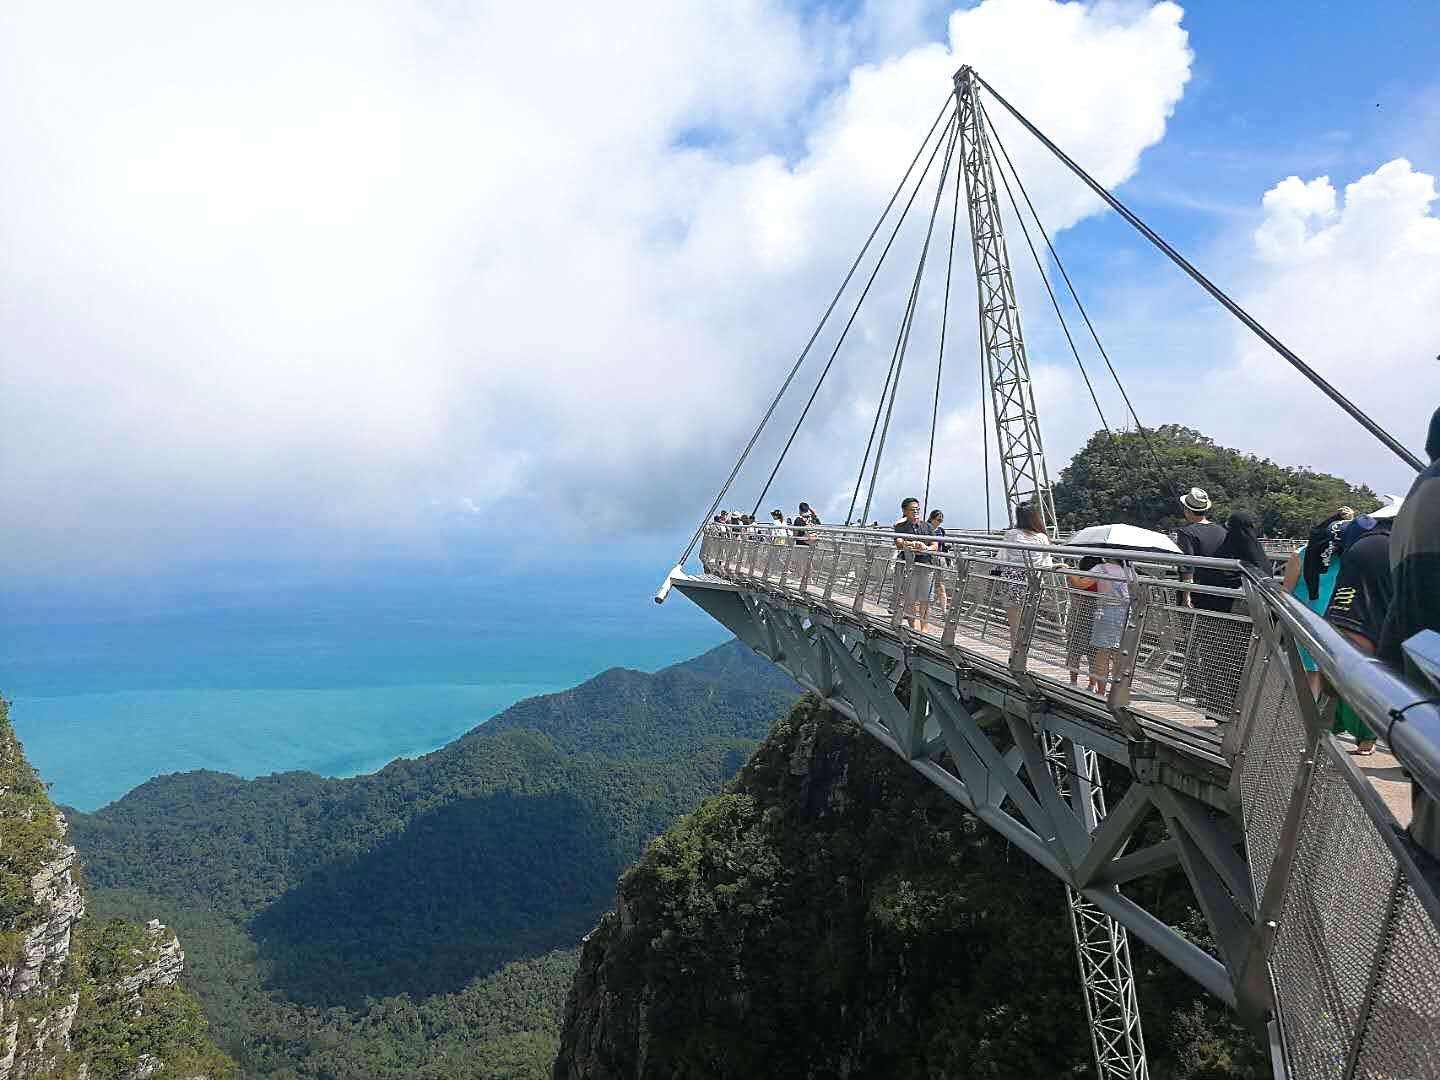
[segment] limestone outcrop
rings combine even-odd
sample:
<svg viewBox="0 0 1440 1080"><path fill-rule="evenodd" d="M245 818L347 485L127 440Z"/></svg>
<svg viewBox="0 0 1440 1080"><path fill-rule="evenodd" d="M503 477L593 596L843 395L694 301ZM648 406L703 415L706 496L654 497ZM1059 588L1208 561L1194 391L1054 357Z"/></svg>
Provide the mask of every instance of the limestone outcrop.
<svg viewBox="0 0 1440 1080"><path fill-rule="evenodd" d="M30 878L29 889L34 920L6 930L7 955L0 967L0 1007L4 1025L0 1035L0 1080L37 1075L50 1068L58 1054L69 1050L69 1036L79 1005L79 991L67 976L74 927L84 914L84 899L76 874L76 851L63 841L66 824L57 812L52 819L55 838L50 841L49 856Z"/></svg>
<svg viewBox="0 0 1440 1080"><path fill-rule="evenodd" d="M9 722L6 703L0 700L0 1080L143 1080L161 1074L195 1080L217 1080L230 1072L229 1062L207 1040L197 1004L178 986L185 956L175 935L156 919L142 927L116 919L101 925L88 918L76 849L67 842L67 825L28 762Z"/></svg>

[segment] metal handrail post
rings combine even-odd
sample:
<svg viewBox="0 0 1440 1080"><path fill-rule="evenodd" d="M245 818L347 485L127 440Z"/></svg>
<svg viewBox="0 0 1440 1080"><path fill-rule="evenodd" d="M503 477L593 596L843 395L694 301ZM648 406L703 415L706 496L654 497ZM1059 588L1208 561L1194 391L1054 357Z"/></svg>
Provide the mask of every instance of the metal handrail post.
<svg viewBox="0 0 1440 1080"><path fill-rule="evenodd" d="M1029 649L1035 626L1040 588L1039 571L1035 568L1031 553L1027 552L1025 557L1026 589L1020 608L1020 617L1008 658L1008 667L1011 672L1028 692L1032 687L1027 670ZM1007 612L1007 632L1010 626Z"/></svg>
<svg viewBox="0 0 1440 1080"><path fill-rule="evenodd" d="M905 591L908 586L910 577L914 572L915 562L913 550L898 551L898 556L895 560L895 581L892 596L892 605L891 626L897 630L901 628L907 605Z"/></svg>
<svg viewBox="0 0 1440 1080"><path fill-rule="evenodd" d="M964 593L968 577L970 558L957 556L956 566L957 570L954 593L951 597L941 637L942 648L948 651L954 648Z"/></svg>
<svg viewBox="0 0 1440 1080"><path fill-rule="evenodd" d="M858 615L863 615L864 611L865 597L872 571L873 559L867 550L862 550L862 571L857 577L857 586L852 605L853 612Z"/></svg>
<svg viewBox="0 0 1440 1080"><path fill-rule="evenodd" d="M1130 708L1141 640L1149 603L1148 588L1138 586L1131 589L1127 603L1126 620L1111 675L1112 679L1107 695L1107 708L1127 738L1133 742L1144 742L1148 739Z"/></svg>

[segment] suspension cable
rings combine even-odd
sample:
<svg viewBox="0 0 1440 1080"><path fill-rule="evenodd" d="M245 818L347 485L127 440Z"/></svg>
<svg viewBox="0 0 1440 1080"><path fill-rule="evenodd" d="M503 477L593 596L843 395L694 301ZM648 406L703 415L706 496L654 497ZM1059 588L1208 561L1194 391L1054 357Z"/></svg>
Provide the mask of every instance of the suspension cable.
<svg viewBox="0 0 1440 1080"><path fill-rule="evenodd" d="M945 142L949 128L948 123L935 146L906 203L853 309L820 374L812 391L755 503L752 516L757 514L803 424L807 417L833 364L858 316L861 306L867 297L893 245L906 218L923 186L940 148Z"/></svg>
<svg viewBox="0 0 1440 1080"><path fill-rule="evenodd" d="M891 381L893 377L898 356L898 349L892 352L892 356L877 404L875 416L860 467L857 473L857 480L846 516L846 525L851 524L864 475L879 427L885 402L890 390Z"/></svg>
<svg viewBox="0 0 1440 1080"><path fill-rule="evenodd" d="M1105 431L1110 435L1111 429L1105 417L1094 388L1071 334L1030 233L1013 193L1003 165L998 170L1010 205L1018 223L1058 320L1062 331ZM981 107L982 119L988 120Z"/></svg>
<svg viewBox="0 0 1440 1080"><path fill-rule="evenodd" d="M959 134L959 117L957 109L956 121L953 127L939 179L925 238L911 291L908 308L902 323L902 333L897 343L898 359L884 423L876 449L867 496L862 518L868 518L896 401L907 350L936 219Z"/></svg>
<svg viewBox="0 0 1440 1080"><path fill-rule="evenodd" d="M938 424L938 410L942 381L944 353L948 326L948 308L950 299L955 247L956 230L958 221L958 205L961 182L961 169L956 168L955 172L952 216L946 267L946 277L937 362L935 390L932 408L932 416L924 493L921 512L928 516L930 510L928 501L931 485L936 436Z"/></svg>
<svg viewBox="0 0 1440 1080"><path fill-rule="evenodd" d="M1072 159L981 77L976 73L974 77L1039 141L1084 183L1218 302L1388 448L1418 472L1426 467L1416 455L1397 440L1281 342L1242 307L1195 267Z"/></svg>
<svg viewBox="0 0 1440 1080"><path fill-rule="evenodd" d="M900 181L813 332L736 462L729 476L692 535L677 563L682 566L689 558L705 529L722 502L810 351L890 211L953 101L953 94L947 94L945 102L941 107Z"/></svg>
<svg viewBox="0 0 1440 1080"><path fill-rule="evenodd" d="M1162 463L1149 433L1142 423L1120 378L1056 249L1000 136L981 99L977 97L981 113L992 137L1012 175L1053 260L1067 287L1070 296L1081 316L1118 390L1154 465L1160 479L1173 496L1180 494L1172 476Z"/></svg>
<svg viewBox="0 0 1440 1080"><path fill-rule="evenodd" d="M1040 234L1066 285L1070 295L1111 375L1137 428L1143 432L1144 428L1084 306L1045 228L996 128L981 102L980 109L991 134L1013 176Z"/></svg>
<svg viewBox="0 0 1440 1080"><path fill-rule="evenodd" d="M895 373L899 355L899 340L893 353L877 404L876 413L857 477L856 483L846 515L847 525L852 521L865 470L870 458L880 424L882 411ZM952 119L952 126L948 126L933 151L925 169L927 175L941 144L948 138L953 142L958 133L958 107Z"/></svg>

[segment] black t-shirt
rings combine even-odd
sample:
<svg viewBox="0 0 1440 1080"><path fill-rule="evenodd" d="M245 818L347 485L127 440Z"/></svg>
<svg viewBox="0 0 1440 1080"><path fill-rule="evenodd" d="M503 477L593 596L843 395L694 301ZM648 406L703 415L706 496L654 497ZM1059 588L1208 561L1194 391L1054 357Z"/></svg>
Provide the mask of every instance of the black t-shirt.
<svg viewBox="0 0 1440 1080"><path fill-rule="evenodd" d="M1393 596L1393 585L1389 557L1390 536L1388 530L1368 534L1345 549L1333 593L1325 612L1325 619L1339 628L1366 638L1373 646L1379 643L1383 624Z"/></svg>
<svg viewBox="0 0 1440 1080"><path fill-rule="evenodd" d="M1404 662L1403 641L1426 628L1440 631L1440 460L1420 474L1411 489L1393 525L1390 553L1394 595L1377 652L1387 662L1398 665Z"/></svg>
<svg viewBox="0 0 1440 1080"><path fill-rule="evenodd" d="M893 526L893 532L929 537L936 535L934 529L926 522L918 522L912 523L906 520L900 522ZM914 551L914 558L916 563L935 563L935 556L927 551Z"/></svg>
<svg viewBox="0 0 1440 1080"><path fill-rule="evenodd" d="M1227 532L1223 527L1212 522L1201 522L1182 526L1177 530L1176 541L1183 554L1191 556L1215 557L1226 538ZM1194 573L1194 582L1199 585L1214 586L1227 586L1231 584L1225 571L1206 568L1197 568Z"/></svg>

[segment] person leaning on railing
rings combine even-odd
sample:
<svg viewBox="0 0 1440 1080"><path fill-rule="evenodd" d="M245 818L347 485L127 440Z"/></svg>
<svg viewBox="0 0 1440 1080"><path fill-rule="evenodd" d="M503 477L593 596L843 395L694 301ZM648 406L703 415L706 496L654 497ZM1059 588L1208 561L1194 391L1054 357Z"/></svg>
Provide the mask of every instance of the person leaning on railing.
<svg viewBox="0 0 1440 1080"><path fill-rule="evenodd" d="M1002 595L1009 625L1011 648L1015 648L1019 634L1021 612L1028 589L1028 568L1049 569L1054 563L1053 558L1046 554L1006 548L1001 550L1001 563ZM1016 527L1005 531L1004 539L1011 542L1038 545L1051 543L1040 508L1031 503L1017 507L1015 514Z"/></svg>
<svg viewBox="0 0 1440 1080"><path fill-rule="evenodd" d="M1411 665L1402 648L1404 642L1425 629L1440 631L1440 408L1431 417L1425 448L1431 464L1419 474L1406 497L1394 523L1388 552L1392 578L1392 597L1381 628L1376 654L1382 661L1405 670L1420 686L1428 685L1423 675ZM1412 808L1411 836L1430 854L1440 859L1440 805L1417 783L1412 782Z"/></svg>
<svg viewBox="0 0 1440 1080"><path fill-rule="evenodd" d="M905 577L904 594L896 594L896 601L903 618L922 633L926 632L929 607L932 596L934 552L938 550L938 544L926 538L933 536L931 525L919 519L920 507L918 499L911 497L902 500L902 520L894 525L892 531L918 537L912 540L897 537L893 545L902 552L913 552L913 564Z"/></svg>

